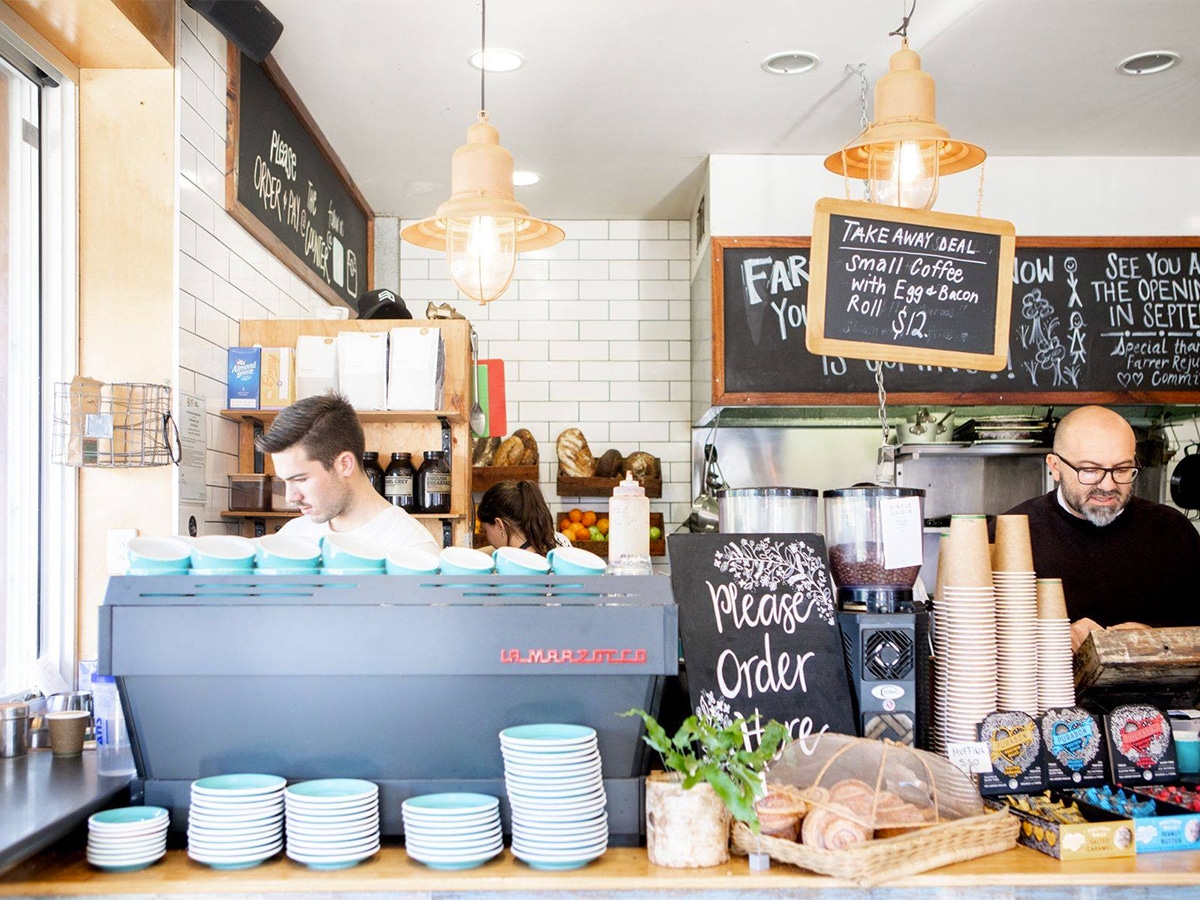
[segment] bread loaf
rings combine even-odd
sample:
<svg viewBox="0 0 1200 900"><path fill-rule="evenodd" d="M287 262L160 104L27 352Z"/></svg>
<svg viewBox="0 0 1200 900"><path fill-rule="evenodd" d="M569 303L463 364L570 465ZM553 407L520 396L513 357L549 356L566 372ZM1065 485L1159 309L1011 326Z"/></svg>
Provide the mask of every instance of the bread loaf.
<svg viewBox="0 0 1200 900"><path fill-rule="evenodd" d="M495 453L494 464L498 466L510 466L519 465L525 448L520 436L512 435L502 441Z"/></svg>
<svg viewBox="0 0 1200 900"><path fill-rule="evenodd" d="M521 439L523 446L523 451L519 464L524 466L535 465L539 462L539 450L537 442L531 433L526 429L522 428L514 431L513 436Z"/></svg>
<svg viewBox="0 0 1200 900"><path fill-rule="evenodd" d="M595 476L596 462L588 446L587 440L578 428L568 428L558 436L556 444L557 455L562 472L568 476L585 478Z"/></svg>
<svg viewBox="0 0 1200 900"><path fill-rule="evenodd" d="M636 451L625 458L624 463L626 470L634 475L636 479L643 480L649 478L661 478L661 465L658 458L644 451Z"/></svg>
<svg viewBox="0 0 1200 900"><path fill-rule="evenodd" d="M472 466L485 466L493 464L496 451L502 441L499 437L478 438L473 444L472 455Z"/></svg>
<svg viewBox="0 0 1200 900"><path fill-rule="evenodd" d="M597 477L614 478L623 477L625 469L624 456L619 450L609 449L596 462L596 473Z"/></svg>

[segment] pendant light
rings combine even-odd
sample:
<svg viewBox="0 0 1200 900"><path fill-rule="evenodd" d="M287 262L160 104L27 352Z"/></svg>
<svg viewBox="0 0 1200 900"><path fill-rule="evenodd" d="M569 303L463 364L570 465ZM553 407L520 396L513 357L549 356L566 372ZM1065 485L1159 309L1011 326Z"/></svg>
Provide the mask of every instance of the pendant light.
<svg viewBox="0 0 1200 900"><path fill-rule="evenodd" d="M949 132L935 119L935 81L930 75L922 71L919 55L908 47L907 28L916 4L916 0L899 29L891 34L902 38L901 49L891 56L888 73L878 80L875 87L875 121L858 136L825 160L825 168L837 174L869 181L872 202L915 209L930 209L936 199L940 177L969 169L982 163L987 154L981 147L950 138Z"/></svg>
<svg viewBox="0 0 1200 900"><path fill-rule="evenodd" d="M500 144L498 131L488 120L485 101L486 69L481 68L481 103L477 121L467 129L467 142L456 150L452 158L451 197L438 207L435 215L402 229L402 239L418 246L445 251L451 278L462 293L483 305L503 295L513 276L518 252L550 247L565 238L563 230L554 225L536 218L513 196L513 155ZM486 50L486 0L481 6L482 50Z"/></svg>

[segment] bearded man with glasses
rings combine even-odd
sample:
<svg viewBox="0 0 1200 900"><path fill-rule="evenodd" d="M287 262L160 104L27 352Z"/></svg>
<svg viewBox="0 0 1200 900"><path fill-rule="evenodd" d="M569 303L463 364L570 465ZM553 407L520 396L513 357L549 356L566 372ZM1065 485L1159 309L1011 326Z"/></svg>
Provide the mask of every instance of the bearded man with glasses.
<svg viewBox="0 0 1200 900"><path fill-rule="evenodd" d="M1186 517L1173 508L1132 495L1139 470L1134 432L1124 417L1104 407L1088 406L1069 412L1057 426L1053 451L1045 458L1056 489L1010 509L1008 513L1028 515L1037 577L1062 579L1072 628L1072 645L1077 648L1092 630L1109 628L1164 627L1200 624L1200 605L1196 598L1200 582L1200 534Z"/></svg>

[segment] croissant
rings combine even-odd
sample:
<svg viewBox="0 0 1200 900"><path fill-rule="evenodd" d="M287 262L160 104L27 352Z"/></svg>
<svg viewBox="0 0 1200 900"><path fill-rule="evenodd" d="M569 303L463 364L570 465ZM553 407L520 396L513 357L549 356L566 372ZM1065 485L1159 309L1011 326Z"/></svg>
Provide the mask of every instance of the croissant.
<svg viewBox="0 0 1200 900"><path fill-rule="evenodd" d="M811 810L801 823L801 839L804 844L821 849L840 850L871 839L873 831L848 816L850 810L839 810L836 805L828 808Z"/></svg>

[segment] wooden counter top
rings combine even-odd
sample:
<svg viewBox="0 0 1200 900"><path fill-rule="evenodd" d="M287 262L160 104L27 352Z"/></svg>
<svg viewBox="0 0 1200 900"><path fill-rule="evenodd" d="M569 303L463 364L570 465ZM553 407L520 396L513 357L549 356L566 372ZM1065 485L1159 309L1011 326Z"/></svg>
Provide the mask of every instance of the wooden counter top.
<svg viewBox="0 0 1200 900"><path fill-rule="evenodd" d="M190 860L183 850L170 850L165 858L146 870L124 874L105 873L87 864L82 846L51 848L0 877L0 896L183 894L311 894L402 892L425 896L506 893L524 896L581 891L657 895L663 892L731 892L847 888L851 884L774 862L766 873L750 873L746 858L734 857L728 865L705 869L667 869L651 865L643 848L611 848L602 858L581 869L567 872L535 871L514 858L508 850L483 867L459 872L435 871L410 860L399 841L389 840L375 857L354 868L330 872L311 871L281 855L254 869L220 872ZM913 888L912 896L930 896L942 889L992 886L1024 898L1040 888L1060 898L1070 893L1063 888L1104 885L1143 888L1200 885L1200 851L1155 853L1133 858L1064 863L1019 846L1013 850L897 880L886 888Z"/></svg>

